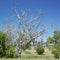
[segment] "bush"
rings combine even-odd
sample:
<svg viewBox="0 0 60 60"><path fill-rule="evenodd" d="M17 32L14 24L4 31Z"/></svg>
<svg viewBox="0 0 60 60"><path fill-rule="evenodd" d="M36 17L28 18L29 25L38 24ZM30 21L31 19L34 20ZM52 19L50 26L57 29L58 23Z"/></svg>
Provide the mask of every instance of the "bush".
<svg viewBox="0 0 60 60"><path fill-rule="evenodd" d="M15 47L9 45L9 46L6 47L6 57L8 58L12 58L16 57L16 52Z"/></svg>
<svg viewBox="0 0 60 60"><path fill-rule="evenodd" d="M0 31L0 57L6 56L5 55L5 46L6 34L2 31Z"/></svg>
<svg viewBox="0 0 60 60"><path fill-rule="evenodd" d="M53 53L55 58L59 58L59 51L56 49L55 49L51 52Z"/></svg>
<svg viewBox="0 0 60 60"><path fill-rule="evenodd" d="M0 57L4 56L3 55L3 50L1 44L0 46Z"/></svg>
<svg viewBox="0 0 60 60"><path fill-rule="evenodd" d="M53 49L52 52L52 54L55 54L56 50L57 49Z"/></svg>
<svg viewBox="0 0 60 60"><path fill-rule="evenodd" d="M36 48L36 52L40 55L44 53L44 48L40 46L37 46Z"/></svg>

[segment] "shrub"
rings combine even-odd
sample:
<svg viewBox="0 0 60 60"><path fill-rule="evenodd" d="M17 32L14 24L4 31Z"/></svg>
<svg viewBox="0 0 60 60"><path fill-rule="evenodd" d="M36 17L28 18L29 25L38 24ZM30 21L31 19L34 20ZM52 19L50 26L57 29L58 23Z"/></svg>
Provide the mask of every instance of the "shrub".
<svg viewBox="0 0 60 60"><path fill-rule="evenodd" d="M52 54L55 54L56 50L57 49L53 49Z"/></svg>
<svg viewBox="0 0 60 60"><path fill-rule="evenodd" d="M59 51L56 49L55 49L51 52L53 53L55 58L59 58Z"/></svg>
<svg viewBox="0 0 60 60"><path fill-rule="evenodd" d="M1 44L0 46L0 56L1 58L3 54L3 50Z"/></svg>
<svg viewBox="0 0 60 60"><path fill-rule="evenodd" d="M0 31L0 57L6 56L5 55L5 46L6 34L2 31Z"/></svg>
<svg viewBox="0 0 60 60"><path fill-rule="evenodd" d="M37 46L36 48L36 52L40 55L44 53L44 48L40 46Z"/></svg>
<svg viewBox="0 0 60 60"><path fill-rule="evenodd" d="M16 52L15 47L9 45L9 46L6 47L6 57L8 58L12 58L16 57Z"/></svg>

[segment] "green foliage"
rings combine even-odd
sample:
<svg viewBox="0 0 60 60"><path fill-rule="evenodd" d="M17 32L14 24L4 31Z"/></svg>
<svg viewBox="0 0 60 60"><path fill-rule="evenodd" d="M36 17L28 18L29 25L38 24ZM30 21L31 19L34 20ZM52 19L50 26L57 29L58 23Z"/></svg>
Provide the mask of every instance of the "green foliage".
<svg viewBox="0 0 60 60"><path fill-rule="evenodd" d="M54 31L54 36L52 37L56 40L60 38L60 31Z"/></svg>
<svg viewBox="0 0 60 60"><path fill-rule="evenodd" d="M37 46L36 48L36 52L40 55L44 53L44 48L40 46Z"/></svg>
<svg viewBox="0 0 60 60"><path fill-rule="evenodd" d="M55 47L60 38L60 31L54 31L54 33L52 37L48 37L47 42L49 43L53 43Z"/></svg>
<svg viewBox="0 0 60 60"><path fill-rule="evenodd" d="M56 50L57 49L53 49L52 54L55 54Z"/></svg>
<svg viewBox="0 0 60 60"><path fill-rule="evenodd" d="M0 57L4 56L3 55L3 50L1 44L0 46Z"/></svg>
<svg viewBox="0 0 60 60"><path fill-rule="evenodd" d="M4 32L0 31L0 57L1 57L5 55L5 46L6 34Z"/></svg>
<svg viewBox="0 0 60 60"><path fill-rule="evenodd" d="M59 58L59 51L56 49L55 49L51 52L53 53L55 58Z"/></svg>
<svg viewBox="0 0 60 60"><path fill-rule="evenodd" d="M48 37L47 41L48 40L47 42L52 43L54 42L52 38L53 37Z"/></svg>
<svg viewBox="0 0 60 60"><path fill-rule="evenodd" d="M55 29L53 36L48 39L49 44L52 40L52 42L54 49L52 52L53 53L55 58L59 58L60 54L60 31L56 31ZM49 41L50 41L50 42L49 43Z"/></svg>
<svg viewBox="0 0 60 60"><path fill-rule="evenodd" d="M11 58L16 57L16 51L15 46L11 45L7 45L5 44L6 42L6 35L7 37L6 33L5 33L1 31L0 32L0 57L6 57L4 56L9 57Z"/></svg>
<svg viewBox="0 0 60 60"><path fill-rule="evenodd" d="M6 55L4 55L8 58L12 58L16 57L16 50L14 46L10 45L9 44L6 48Z"/></svg>

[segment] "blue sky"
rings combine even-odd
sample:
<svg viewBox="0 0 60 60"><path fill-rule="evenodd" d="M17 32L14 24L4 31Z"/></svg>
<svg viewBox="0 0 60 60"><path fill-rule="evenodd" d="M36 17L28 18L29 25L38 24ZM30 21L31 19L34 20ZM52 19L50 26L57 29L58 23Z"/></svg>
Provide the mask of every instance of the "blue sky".
<svg viewBox="0 0 60 60"><path fill-rule="evenodd" d="M45 24L53 24L53 23L58 25L59 29L60 27L59 28L60 22L60 0L0 0L0 25L6 23L7 19L9 15L13 14L12 8L15 7L19 7L23 9L29 8L29 9L35 13L36 13L36 10L42 10L44 14L44 17L41 17L41 21Z"/></svg>
<svg viewBox="0 0 60 60"><path fill-rule="evenodd" d="M13 18L13 21L9 21L8 18L9 15L13 14L12 8L15 7L19 8L17 7L19 7L23 9L29 8L32 12L37 13L38 10L42 10L43 12L43 16L41 16L41 19L40 19L43 24L47 25L52 24L56 24L57 25L57 29L59 29L60 31L60 0L0 0L0 28L3 24L10 23L10 22L16 24L16 22ZM52 30L53 29L49 30L52 31ZM51 32L50 31L50 33L51 33Z"/></svg>

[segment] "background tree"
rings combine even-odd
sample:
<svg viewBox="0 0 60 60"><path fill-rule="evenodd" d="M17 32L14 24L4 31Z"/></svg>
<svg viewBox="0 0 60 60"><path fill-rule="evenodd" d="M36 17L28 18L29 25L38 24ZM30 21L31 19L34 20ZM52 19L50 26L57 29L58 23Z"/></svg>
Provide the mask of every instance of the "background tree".
<svg viewBox="0 0 60 60"><path fill-rule="evenodd" d="M60 38L60 31L54 31L53 39L54 41L55 46L56 45Z"/></svg>
<svg viewBox="0 0 60 60"><path fill-rule="evenodd" d="M55 30L53 36L48 38L48 42L53 44L54 46L54 50L51 52L54 54L55 58L59 58L60 56L60 31Z"/></svg>
<svg viewBox="0 0 60 60"><path fill-rule="evenodd" d="M47 42L49 43L53 43L53 41L52 37L48 37L47 41L48 40Z"/></svg>
<svg viewBox="0 0 60 60"><path fill-rule="evenodd" d="M10 24L6 24L5 26L4 24L4 30L6 34L6 43L5 41L6 45L13 45L16 40L17 32L16 33L17 29L14 25Z"/></svg>

